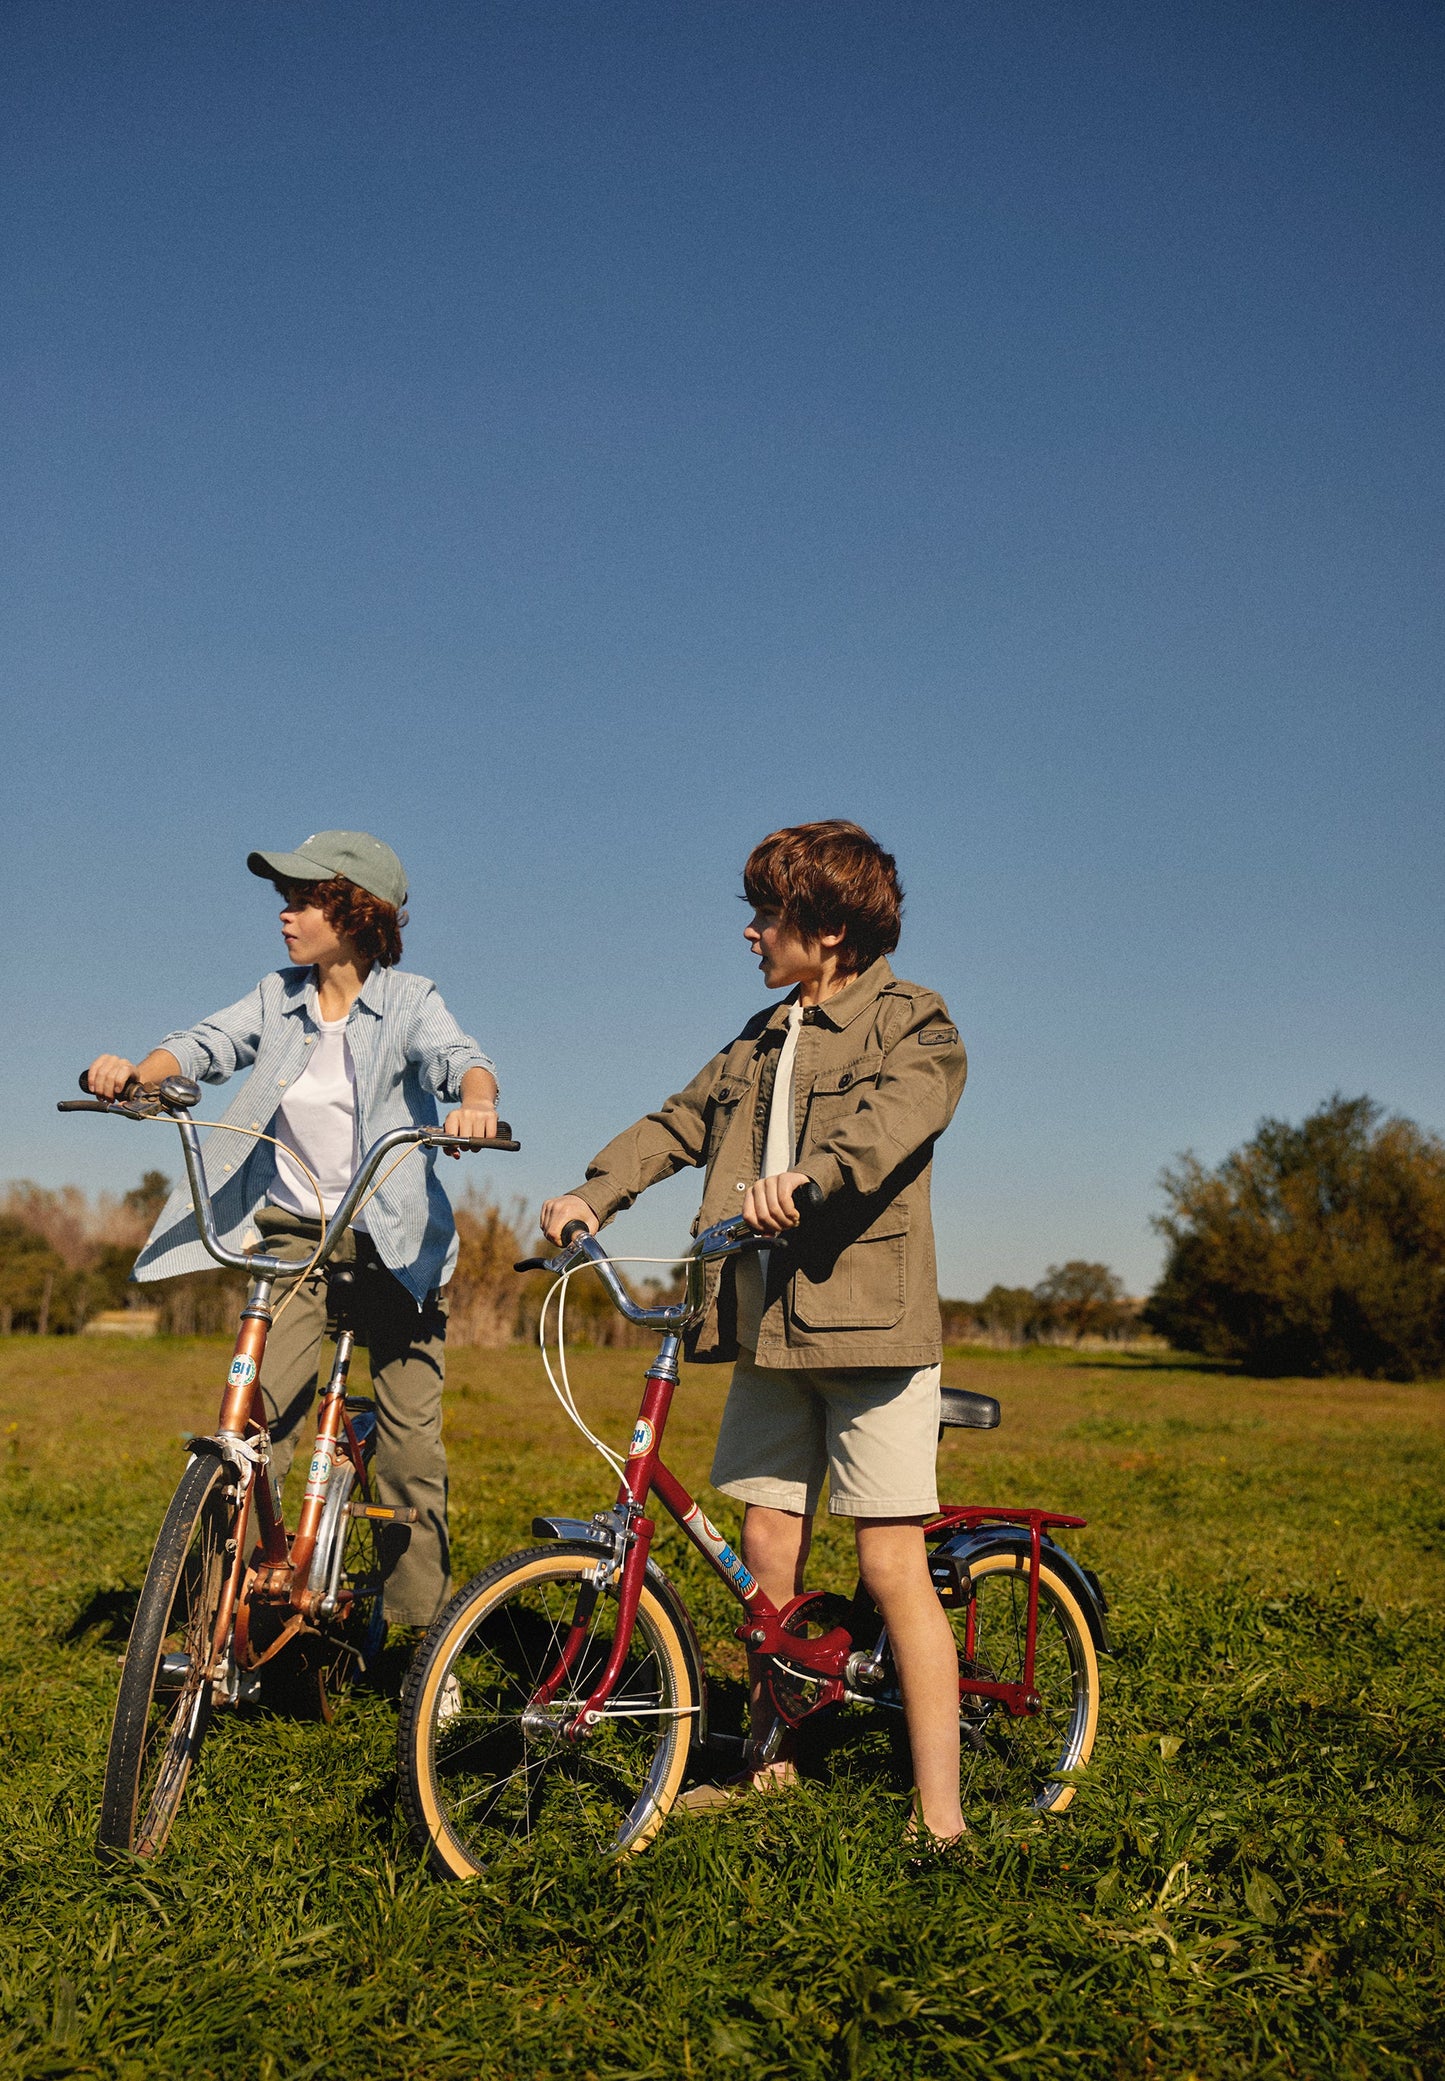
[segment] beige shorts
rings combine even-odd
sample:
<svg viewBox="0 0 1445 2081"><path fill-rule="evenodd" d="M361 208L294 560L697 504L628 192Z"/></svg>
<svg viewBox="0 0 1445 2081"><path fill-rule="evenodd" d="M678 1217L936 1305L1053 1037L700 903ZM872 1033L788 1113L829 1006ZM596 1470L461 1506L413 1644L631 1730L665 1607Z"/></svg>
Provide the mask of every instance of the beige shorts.
<svg viewBox="0 0 1445 2081"><path fill-rule="evenodd" d="M937 1511L936 1466L941 1385L940 1368L773 1369L761 1367L744 1351L735 1366L711 1470L712 1485L737 1500L812 1516L818 1507L825 1474L830 1480L829 1514L859 1518L917 1516Z"/></svg>

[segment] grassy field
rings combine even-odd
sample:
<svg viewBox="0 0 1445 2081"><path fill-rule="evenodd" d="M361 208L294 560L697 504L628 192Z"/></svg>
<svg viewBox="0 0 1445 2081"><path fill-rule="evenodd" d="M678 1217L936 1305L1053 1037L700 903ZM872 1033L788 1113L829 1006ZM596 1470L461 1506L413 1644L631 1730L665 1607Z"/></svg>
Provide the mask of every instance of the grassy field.
<svg viewBox="0 0 1445 2081"><path fill-rule="evenodd" d="M393 1804L393 1688L345 1700L333 1725L255 1718L218 1724L167 1854L155 1868L99 1869L91 1845L119 1646L162 1507L181 1464L180 1432L213 1424L223 1346L0 1340L0 1691L6 1774L0 1929L0 2071L9 2076L475 2077L1101 2075L1433 2075L1445 2072L1442 1779L1445 1762L1445 1397L1438 1386L1251 1381L1135 1357L953 1354L945 1377L999 1395L1005 1423L993 1436L951 1434L943 1450L943 1492L955 1500L1041 1502L1090 1518L1071 1545L1108 1587L1116 1645L1093 1772L1068 1816L979 1825L957 1864L915 1874L902 1853L903 1788L854 1766L845 1744L796 1792L668 1825L651 1851L619 1871L577 1863L446 1889L423 1878ZM606 1475L552 1405L533 1352L455 1353L448 1399L457 1579L526 1540L536 1507L596 1508ZM738 1725L740 1657L729 1604L668 1531L658 1556L689 1591L718 1681L718 1718ZM668 1456L701 1484L722 1394L716 1373L692 1371L678 1400ZM618 1441L631 1425L636 1353L578 1356L583 1404ZM850 1586L846 1543L828 1528L814 1570L820 1585Z"/></svg>

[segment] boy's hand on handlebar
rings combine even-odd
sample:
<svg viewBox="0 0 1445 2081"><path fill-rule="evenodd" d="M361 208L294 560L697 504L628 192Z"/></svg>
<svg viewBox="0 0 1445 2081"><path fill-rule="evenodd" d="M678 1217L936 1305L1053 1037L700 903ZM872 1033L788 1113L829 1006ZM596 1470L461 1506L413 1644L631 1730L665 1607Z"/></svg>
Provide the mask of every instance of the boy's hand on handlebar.
<svg viewBox="0 0 1445 2081"><path fill-rule="evenodd" d="M565 1195L544 1203L540 1215L540 1224L543 1234L553 1243L561 1243L563 1230L570 1222L581 1221L589 1235L596 1235L600 1226L598 1217L590 1206L577 1195Z"/></svg>
<svg viewBox="0 0 1445 2081"><path fill-rule="evenodd" d="M496 1104L485 1105L465 1104L449 1113L443 1124L442 1133L466 1140L490 1140L498 1137L498 1117ZM455 1147L443 1152L458 1161L462 1152Z"/></svg>
<svg viewBox="0 0 1445 2081"><path fill-rule="evenodd" d="M807 1174L796 1169L759 1180L749 1187L742 1206L742 1214L749 1227L761 1234L775 1235L798 1226L802 1215L794 1203L796 1192L812 1183Z"/></svg>
<svg viewBox="0 0 1445 2081"><path fill-rule="evenodd" d="M94 1096L109 1101L120 1100L131 1080L138 1076L137 1066L126 1058L111 1054L102 1054L92 1062L86 1074L89 1089Z"/></svg>

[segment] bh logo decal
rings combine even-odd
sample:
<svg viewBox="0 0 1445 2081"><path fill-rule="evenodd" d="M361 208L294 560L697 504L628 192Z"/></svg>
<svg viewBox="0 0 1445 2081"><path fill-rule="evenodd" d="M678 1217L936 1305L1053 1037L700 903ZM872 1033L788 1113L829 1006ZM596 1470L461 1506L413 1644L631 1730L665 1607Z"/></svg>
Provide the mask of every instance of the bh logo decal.
<svg viewBox="0 0 1445 2081"><path fill-rule="evenodd" d="M232 1361L229 1370L229 1381L234 1386L247 1386L256 1378L257 1368L255 1362L249 1356L235 1356Z"/></svg>
<svg viewBox="0 0 1445 2081"><path fill-rule="evenodd" d="M639 1418L633 1431L629 1451L629 1456L638 1456L651 1450L655 1434L652 1424L645 1419Z"/></svg>

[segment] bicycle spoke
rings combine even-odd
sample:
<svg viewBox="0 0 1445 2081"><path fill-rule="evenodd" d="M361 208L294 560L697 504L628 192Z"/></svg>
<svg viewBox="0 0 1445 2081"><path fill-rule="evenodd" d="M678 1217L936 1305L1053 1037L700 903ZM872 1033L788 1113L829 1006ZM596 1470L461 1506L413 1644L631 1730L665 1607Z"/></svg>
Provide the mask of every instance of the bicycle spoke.
<svg viewBox="0 0 1445 2081"><path fill-rule="evenodd" d="M677 1697L671 1674L647 1629L657 1622L640 1617L618 1675L585 1730L571 1731L596 1692L616 1640L616 1590L597 1587L595 1557L558 1556L556 1573L530 1568L515 1590L488 1603L450 1649L446 1669L456 1686L456 1703L436 1726L433 1768L437 1799L462 1843L484 1846L495 1838L533 1845L579 1839L599 1854L609 1854L658 1810L651 1790L659 1754L681 1761L698 1706Z"/></svg>

